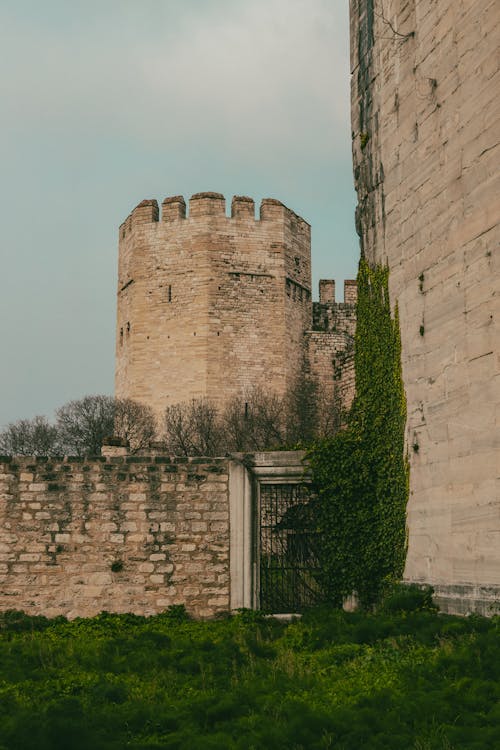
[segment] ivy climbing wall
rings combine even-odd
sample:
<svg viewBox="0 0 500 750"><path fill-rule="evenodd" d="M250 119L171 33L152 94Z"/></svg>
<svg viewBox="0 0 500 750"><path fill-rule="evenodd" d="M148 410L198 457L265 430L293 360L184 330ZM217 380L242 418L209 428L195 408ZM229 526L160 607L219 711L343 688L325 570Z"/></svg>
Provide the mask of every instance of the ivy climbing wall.
<svg viewBox="0 0 500 750"><path fill-rule="evenodd" d="M454 612L489 611L500 596L500 267L499 96L500 85L498 43L500 4L490 0L351 0L352 123L354 176L358 196L357 225L363 255L369 263L388 264L391 304L398 303L401 327L403 376L408 406L406 440L410 463L409 540L405 576L408 580L433 584L442 607Z"/></svg>

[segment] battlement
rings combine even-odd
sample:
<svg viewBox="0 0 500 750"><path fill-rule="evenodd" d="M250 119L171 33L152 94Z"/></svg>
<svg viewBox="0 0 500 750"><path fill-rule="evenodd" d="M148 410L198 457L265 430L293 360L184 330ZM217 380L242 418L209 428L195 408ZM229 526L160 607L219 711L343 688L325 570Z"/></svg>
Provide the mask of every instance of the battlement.
<svg viewBox="0 0 500 750"><path fill-rule="evenodd" d="M335 290L336 284L334 279L321 279L319 282L319 304L343 304L341 303L336 303L335 296ZM357 280L344 280L344 304L356 305L357 299Z"/></svg>
<svg viewBox="0 0 500 750"><path fill-rule="evenodd" d="M172 196L164 199L162 203L162 221L165 222L175 221L186 218L186 204L183 196Z"/></svg>
<svg viewBox="0 0 500 750"><path fill-rule="evenodd" d="M225 216L225 199L222 194L213 192L203 192L194 194L190 199L189 204L189 219L206 216Z"/></svg>
<svg viewBox="0 0 500 750"><path fill-rule="evenodd" d="M255 203L252 198L245 196L234 196L231 205L231 218L243 217L246 218L255 218Z"/></svg>
<svg viewBox="0 0 500 750"><path fill-rule="evenodd" d="M204 220L206 216L222 217L230 221L237 220L269 221L289 224L300 231L310 232L310 224L280 201L272 198L266 198L261 201L258 220L255 216L255 203L253 199L247 196L233 196L231 203L231 211L230 216L226 216L226 201L223 194L214 192L202 192L193 194L189 200L189 212L186 211L186 202L183 196L177 196L167 197L163 200L161 208L161 222L170 223L186 220ZM160 211L158 201L154 199L147 199L140 202L120 226L120 238L124 237L135 227L148 224L153 224L160 221Z"/></svg>

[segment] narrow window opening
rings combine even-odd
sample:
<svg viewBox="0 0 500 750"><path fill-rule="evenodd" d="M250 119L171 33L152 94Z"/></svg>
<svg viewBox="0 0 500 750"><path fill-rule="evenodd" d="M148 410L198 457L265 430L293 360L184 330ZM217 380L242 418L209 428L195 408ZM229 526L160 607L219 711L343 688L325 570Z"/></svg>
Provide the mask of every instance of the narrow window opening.
<svg viewBox="0 0 500 750"><path fill-rule="evenodd" d="M120 330L120 346L124 345L123 344L123 327L121 327Z"/></svg>
<svg viewBox="0 0 500 750"><path fill-rule="evenodd" d="M249 413L248 406L248 402L245 402L244 409L244 415L245 419L248 419L248 411Z"/></svg>
<svg viewBox="0 0 500 750"><path fill-rule="evenodd" d="M172 300L172 288L170 284L168 287L168 302L171 302Z"/></svg>
<svg viewBox="0 0 500 750"><path fill-rule="evenodd" d="M130 322L127 322L126 326L126 330L127 334L129 334L131 329Z"/></svg>

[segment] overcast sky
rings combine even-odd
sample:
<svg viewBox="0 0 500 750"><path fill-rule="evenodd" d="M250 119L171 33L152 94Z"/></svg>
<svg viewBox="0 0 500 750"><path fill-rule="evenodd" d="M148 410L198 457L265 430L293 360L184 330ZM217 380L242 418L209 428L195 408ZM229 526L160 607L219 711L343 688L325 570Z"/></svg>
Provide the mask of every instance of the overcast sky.
<svg viewBox="0 0 500 750"><path fill-rule="evenodd" d="M56 407L88 393L113 393L117 227L140 200L211 190L224 193L229 207L233 194L278 198L312 224L314 286L319 278L353 278L359 253L354 221L349 112L348 0L0 0L0 212L1 216L0 375L0 424L41 413L51 417Z"/></svg>

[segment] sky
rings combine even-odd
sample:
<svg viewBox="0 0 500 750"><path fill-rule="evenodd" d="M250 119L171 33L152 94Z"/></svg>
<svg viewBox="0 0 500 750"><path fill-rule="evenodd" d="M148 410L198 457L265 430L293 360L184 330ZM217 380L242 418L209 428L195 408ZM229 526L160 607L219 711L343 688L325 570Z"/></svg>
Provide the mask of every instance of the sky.
<svg viewBox="0 0 500 750"><path fill-rule="evenodd" d="M319 278L336 278L341 299L342 280L355 277L359 255L354 216L349 90L348 0L151 0L0 0L0 272L0 425L41 414L52 417L55 408L90 393L113 393L118 226L140 200L174 195L210 191L225 193L228 210L233 194L277 198L312 224L313 299Z"/></svg>

